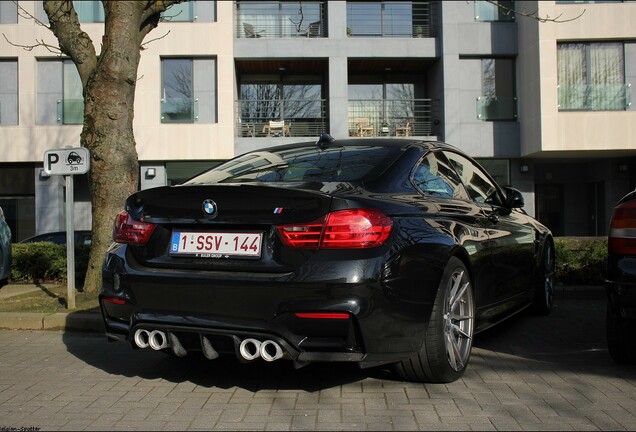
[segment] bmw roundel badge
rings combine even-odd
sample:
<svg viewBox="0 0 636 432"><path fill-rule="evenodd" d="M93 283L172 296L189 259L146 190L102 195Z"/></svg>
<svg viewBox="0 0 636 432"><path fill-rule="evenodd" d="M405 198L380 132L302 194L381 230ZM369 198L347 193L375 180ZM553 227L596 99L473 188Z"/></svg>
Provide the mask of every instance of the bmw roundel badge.
<svg viewBox="0 0 636 432"><path fill-rule="evenodd" d="M217 215L217 209L218 211L217 205L214 201L210 199L207 199L203 201L202 208L203 213L208 216L213 217Z"/></svg>

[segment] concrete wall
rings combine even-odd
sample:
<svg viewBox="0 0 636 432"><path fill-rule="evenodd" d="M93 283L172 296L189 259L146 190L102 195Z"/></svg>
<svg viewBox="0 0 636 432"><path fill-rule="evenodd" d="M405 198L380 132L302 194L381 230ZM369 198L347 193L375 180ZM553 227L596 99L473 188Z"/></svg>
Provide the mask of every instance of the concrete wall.
<svg viewBox="0 0 636 432"><path fill-rule="evenodd" d="M444 126L443 139L459 147L474 157L515 157L519 155L519 124L515 121L485 121L477 118L477 98L482 95L482 58L502 56L515 58L517 51L517 28L515 22L479 22L475 20L474 2L442 2L442 47Z"/></svg>

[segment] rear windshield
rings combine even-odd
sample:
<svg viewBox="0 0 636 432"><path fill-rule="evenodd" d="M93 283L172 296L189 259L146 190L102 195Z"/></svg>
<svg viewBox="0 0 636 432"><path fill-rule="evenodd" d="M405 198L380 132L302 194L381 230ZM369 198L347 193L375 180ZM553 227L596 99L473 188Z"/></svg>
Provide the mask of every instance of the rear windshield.
<svg viewBox="0 0 636 432"><path fill-rule="evenodd" d="M333 147L322 149L312 146L308 147L282 148L279 150L257 151L237 157L189 180L185 184L233 183L241 182L364 182L374 179L390 166L402 153L403 147L359 146Z"/></svg>

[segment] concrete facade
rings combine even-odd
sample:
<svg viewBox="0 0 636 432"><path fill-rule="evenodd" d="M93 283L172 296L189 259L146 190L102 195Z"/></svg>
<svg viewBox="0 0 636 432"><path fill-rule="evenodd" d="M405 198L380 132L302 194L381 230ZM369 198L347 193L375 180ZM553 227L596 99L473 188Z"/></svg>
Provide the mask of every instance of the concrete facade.
<svg viewBox="0 0 636 432"><path fill-rule="evenodd" d="M521 16L492 21L478 15L484 2L412 2L413 11L425 6L432 30L428 37L410 37L382 37L351 34L350 2L339 0L320 3L322 30L320 37L244 37L239 16L241 1L214 1L214 19L188 22L163 22L149 35L140 60L136 96L134 129L140 163L140 189L171 184L206 166L248 151L278 144L315 139L315 135L269 137L259 132L247 137L237 132L242 85L247 76L268 79L285 70L288 75L318 77L324 103L327 132L338 139L352 135L350 84L360 82L415 82L419 98L433 101L430 115L431 131L411 134L420 139L440 139L455 145L482 161L502 164L506 184L523 191L527 211L549 225L557 235L604 235L615 200L636 186L636 112L630 104L620 111L560 111L558 106L557 47L559 42L622 42L624 47L624 84L636 83L636 13L635 2L600 4L567 4L550 1L515 2L519 12L536 11L540 17L561 17L566 23L544 22ZM19 1L21 12L14 22L0 21L0 30L12 44L0 42L0 62L17 62L18 99L17 124L0 124L0 203L9 217L17 242L28 235L64 229L63 179L41 176L43 153L50 149L79 146L81 124L41 124L44 86L53 76L41 77L39 63L61 58L42 47L29 51L15 45L30 45L40 41L56 46L52 32L27 17L38 15L37 2ZM214 61L214 81L209 90L216 93L211 121L162 122L162 59L208 59ZM484 98L484 59L511 61L513 73L506 80L513 83L516 114L503 120L484 119L479 113L479 100ZM90 229L90 201L86 176L77 176L75 218L77 229ZM103 23L84 23L82 28L90 35L99 53ZM25 187L18 192L12 187L16 172L21 172Z"/></svg>

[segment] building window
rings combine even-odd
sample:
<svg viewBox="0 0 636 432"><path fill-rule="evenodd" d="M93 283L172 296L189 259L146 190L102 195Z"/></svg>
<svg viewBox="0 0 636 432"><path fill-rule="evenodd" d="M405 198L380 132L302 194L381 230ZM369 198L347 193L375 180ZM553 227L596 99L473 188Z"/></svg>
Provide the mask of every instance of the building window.
<svg viewBox="0 0 636 432"><path fill-rule="evenodd" d="M320 76L299 76L281 77L277 75L267 76L241 76L240 97L238 103L237 112L239 120L237 135L250 137L261 136L314 136L326 131L327 123L325 101L322 97L323 89ZM280 125L280 130L273 130L271 124Z"/></svg>
<svg viewBox="0 0 636 432"><path fill-rule="evenodd" d="M475 20L483 22L509 22L515 20L514 5L514 1L508 0L491 1L477 0L475 2Z"/></svg>
<svg viewBox="0 0 636 432"><path fill-rule="evenodd" d="M216 123L216 60L209 58L165 58L161 60L162 76L161 123Z"/></svg>
<svg viewBox="0 0 636 432"><path fill-rule="evenodd" d="M0 81L0 126L11 125L18 125L18 65L17 60L0 60L0 75L2 78Z"/></svg>
<svg viewBox="0 0 636 432"><path fill-rule="evenodd" d="M630 104L630 95L629 86L625 82L624 44L620 42L603 42L601 43L559 43L557 47L558 79L558 102L560 111L579 110L588 111L625 110Z"/></svg>
<svg viewBox="0 0 636 432"><path fill-rule="evenodd" d="M17 9L17 2L11 1L0 1L0 24L17 24L17 16L18 18Z"/></svg>
<svg viewBox="0 0 636 432"><path fill-rule="evenodd" d="M80 23L101 23L105 22L105 15L102 2L98 0L73 0L73 5ZM44 24L49 25L48 17L44 9L42 1L38 1L36 7L36 18Z"/></svg>
<svg viewBox="0 0 636 432"><path fill-rule="evenodd" d="M216 22L216 1L210 0L192 0L182 3L174 4L167 9L162 15L162 20L169 22Z"/></svg>
<svg viewBox="0 0 636 432"><path fill-rule="evenodd" d="M37 65L37 124L82 124L84 115L83 90L79 74L74 63L70 60L38 60Z"/></svg>
<svg viewBox="0 0 636 432"><path fill-rule="evenodd" d="M482 61L482 96L478 97L477 102L477 117L482 120L516 120L517 116L517 102L515 86L515 74L514 59L508 58L484 58Z"/></svg>
<svg viewBox="0 0 636 432"><path fill-rule="evenodd" d="M278 38L301 37L325 37L327 28L324 16L324 2L303 2L253 1L236 1L236 15L237 19L236 38Z"/></svg>
<svg viewBox="0 0 636 432"><path fill-rule="evenodd" d="M93 0L73 0L73 4L79 20L82 23L103 23L105 20L105 16L102 2Z"/></svg>
<svg viewBox="0 0 636 432"><path fill-rule="evenodd" d="M347 35L353 37L429 37L433 36L431 28L431 2L407 1L361 2L348 1L347 6Z"/></svg>

